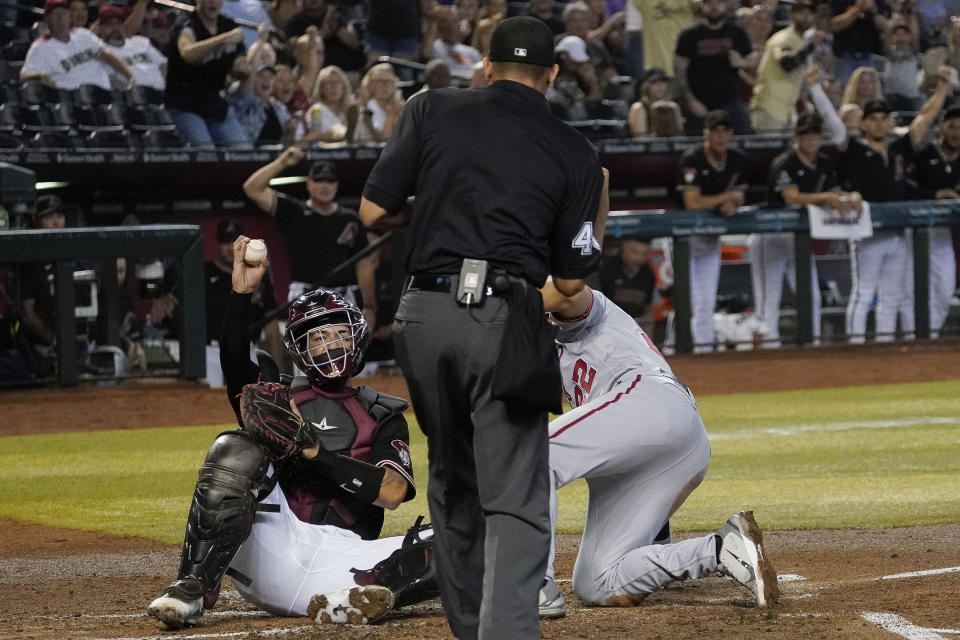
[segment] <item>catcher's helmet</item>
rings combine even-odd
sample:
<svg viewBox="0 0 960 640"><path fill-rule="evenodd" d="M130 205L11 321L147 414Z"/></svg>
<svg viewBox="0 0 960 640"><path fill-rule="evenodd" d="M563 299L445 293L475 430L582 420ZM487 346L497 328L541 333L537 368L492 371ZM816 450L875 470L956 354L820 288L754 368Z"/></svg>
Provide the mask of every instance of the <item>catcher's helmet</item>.
<svg viewBox="0 0 960 640"><path fill-rule="evenodd" d="M299 296L290 306L284 343L291 357L300 369L304 371L313 383L323 388L338 388L363 368L363 358L370 339L366 322L360 310L337 292L319 288Z"/></svg>

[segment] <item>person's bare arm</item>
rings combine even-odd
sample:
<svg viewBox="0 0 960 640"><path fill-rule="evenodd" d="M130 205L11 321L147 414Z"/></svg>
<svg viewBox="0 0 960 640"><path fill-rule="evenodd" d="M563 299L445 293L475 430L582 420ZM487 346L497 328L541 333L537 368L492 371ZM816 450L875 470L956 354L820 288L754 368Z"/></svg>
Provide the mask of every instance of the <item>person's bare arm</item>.
<svg viewBox="0 0 960 640"><path fill-rule="evenodd" d="M540 290L543 300L545 311L555 314L560 319L573 319L582 316L589 311L592 304L593 295L589 286L584 286L572 296L565 295L556 288L556 278L548 278L545 284Z"/></svg>
<svg viewBox="0 0 960 640"><path fill-rule="evenodd" d="M100 61L109 66L125 77L131 85L135 82L135 77L131 70L127 66L127 65L112 53L106 49L101 49L99 56Z"/></svg>
<svg viewBox="0 0 960 640"><path fill-rule="evenodd" d="M635 102L630 108L628 115L628 121L631 134L636 138L648 136L649 127L648 127L646 110L641 102Z"/></svg>
<svg viewBox="0 0 960 640"><path fill-rule="evenodd" d="M239 26L231 30L201 41L197 42L192 34L186 33L181 33L177 41L177 46L180 54L184 61L192 65L199 65L206 57L217 49L225 45L242 43L244 39L243 31Z"/></svg>
<svg viewBox="0 0 960 640"><path fill-rule="evenodd" d="M709 210L717 208L735 198L735 194L739 193L742 197L742 192L736 191L726 191L719 194L706 196L702 194L700 189L695 187L683 188L682 195L685 209L692 210Z"/></svg>
<svg viewBox="0 0 960 640"><path fill-rule="evenodd" d="M377 260L371 255L357 261L355 268L358 285L363 302L362 312L367 322L370 331L372 332L376 326L376 295L375 272L377 264Z"/></svg>
<svg viewBox="0 0 960 640"><path fill-rule="evenodd" d="M137 0L130 13L123 23L123 32L125 37L128 38L139 34L141 30L148 5L150 4L150 0Z"/></svg>
<svg viewBox="0 0 960 640"><path fill-rule="evenodd" d="M359 214L361 220L366 228L372 228L380 219L389 214L387 210L362 196Z"/></svg>
<svg viewBox="0 0 960 640"><path fill-rule="evenodd" d="M271 215L276 215L276 193L269 185L270 181L285 170L298 164L303 159L303 151L295 147L289 147L275 160L259 169L246 180L243 186L244 193L257 204L260 209Z"/></svg>
<svg viewBox="0 0 960 640"><path fill-rule="evenodd" d="M610 208L609 189L609 170L602 167L603 179L603 184L599 200L596 217L594 223L594 234L602 250L605 227Z"/></svg>
<svg viewBox="0 0 960 640"><path fill-rule="evenodd" d="M676 94L680 104L686 104L689 109L696 117L701 118L705 117L708 111L705 105L694 96L690 87L687 75L690 60L682 56L675 56L675 63Z"/></svg>
<svg viewBox="0 0 960 640"><path fill-rule="evenodd" d="M21 73L20 82L24 83L32 81L38 81L46 85L52 87L56 85L50 76L45 72L36 71L32 72Z"/></svg>
<svg viewBox="0 0 960 640"><path fill-rule="evenodd" d="M407 481L401 474L394 470L386 467L378 498L372 504L387 509L392 510L396 509L403 501L409 486Z"/></svg>
<svg viewBox="0 0 960 640"><path fill-rule="evenodd" d="M938 68L938 83L936 89L912 121L909 128L912 143L916 146L923 140L942 108L946 98L950 91L951 86L952 68L945 65Z"/></svg>
<svg viewBox="0 0 960 640"><path fill-rule="evenodd" d="M859 18L862 12L858 5L859 4L852 4L846 11L831 18L831 24L833 32L834 33L847 29Z"/></svg>
<svg viewBox="0 0 960 640"><path fill-rule="evenodd" d="M49 328L43 319L36 313L36 303L35 299L29 298L23 300L21 309L24 323L46 344L52 344L55 340L55 334L53 330Z"/></svg>

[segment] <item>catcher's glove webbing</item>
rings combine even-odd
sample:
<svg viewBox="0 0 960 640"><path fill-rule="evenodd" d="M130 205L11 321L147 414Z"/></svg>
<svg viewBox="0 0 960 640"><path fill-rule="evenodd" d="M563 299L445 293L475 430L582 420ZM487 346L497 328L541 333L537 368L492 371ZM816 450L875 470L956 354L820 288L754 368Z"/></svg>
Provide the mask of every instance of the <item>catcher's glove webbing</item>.
<svg viewBox="0 0 960 640"><path fill-rule="evenodd" d="M241 392L240 405L243 428L253 439L267 447L277 459L298 455L305 449L309 449L318 443L315 431L306 425L302 418L292 411L290 393L288 386L277 383L258 383L245 386Z"/></svg>

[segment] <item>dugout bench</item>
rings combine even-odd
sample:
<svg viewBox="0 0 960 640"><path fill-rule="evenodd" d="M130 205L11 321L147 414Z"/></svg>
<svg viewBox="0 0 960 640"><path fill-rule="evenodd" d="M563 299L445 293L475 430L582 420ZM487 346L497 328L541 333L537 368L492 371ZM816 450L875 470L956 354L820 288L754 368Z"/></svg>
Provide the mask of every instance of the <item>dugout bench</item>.
<svg viewBox="0 0 960 640"><path fill-rule="evenodd" d="M813 334L812 313L812 285L810 274L811 246L809 219L805 208L797 207L770 209L744 207L731 217L723 217L711 211L664 210L612 211L607 220L604 237L645 240L661 237L673 237L674 303L676 322L676 351L684 353L693 351L690 321L690 237L694 235L713 235L792 232L795 237L797 328L797 345L812 343ZM916 336L927 339L930 334L929 301L929 250L930 228L934 226L960 224L960 200L934 200L888 203L870 203L874 231L913 228Z"/></svg>

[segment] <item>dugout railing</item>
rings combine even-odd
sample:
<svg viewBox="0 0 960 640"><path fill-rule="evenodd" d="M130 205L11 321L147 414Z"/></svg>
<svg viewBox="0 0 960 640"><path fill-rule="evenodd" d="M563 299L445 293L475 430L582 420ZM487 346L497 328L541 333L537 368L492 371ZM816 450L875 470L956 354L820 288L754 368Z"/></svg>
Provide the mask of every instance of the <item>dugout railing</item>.
<svg viewBox="0 0 960 640"><path fill-rule="evenodd" d="M121 256L132 258L173 256L176 260L177 284L180 300L176 310L180 344L179 368L181 377L193 379L203 378L206 373L205 361L206 329L203 240L200 227L195 225L152 225L146 226L100 227L56 230L14 230L0 233L0 255L5 263L34 262L54 264L54 284L57 322L54 329L57 342L58 382L65 387L78 384L80 369L79 355L74 347L76 340L73 260L91 259L107 263L99 270L108 306L117 302L116 258ZM120 313L108 309L104 316L106 323L119 323ZM106 327L108 335L118 335L119 326Z"/></svg>
<svg viewBox="0 0 960 640"><path fill-rule="evenodd" d="M690 275L689 264L691 235L713 235L792 232L795 237L797 328L796 343L801 346L813 342L812 284L810 275L811 243L809 219L806 209L798 207L771 209L744 207L733 216L724 217L709 211L665 210L611 211L606 226L604 237L649 240L664 237L673 237L673 265L674 277L673 298L676 321L676 351L691 352L694 346L691 332ZM934 200L887 203L871 203L871 214L874 231L913 228L915 317L917 337L926 338L930 335L929 300L929 265L930 229L935 226L960 224L960 200Z"/></svg>

